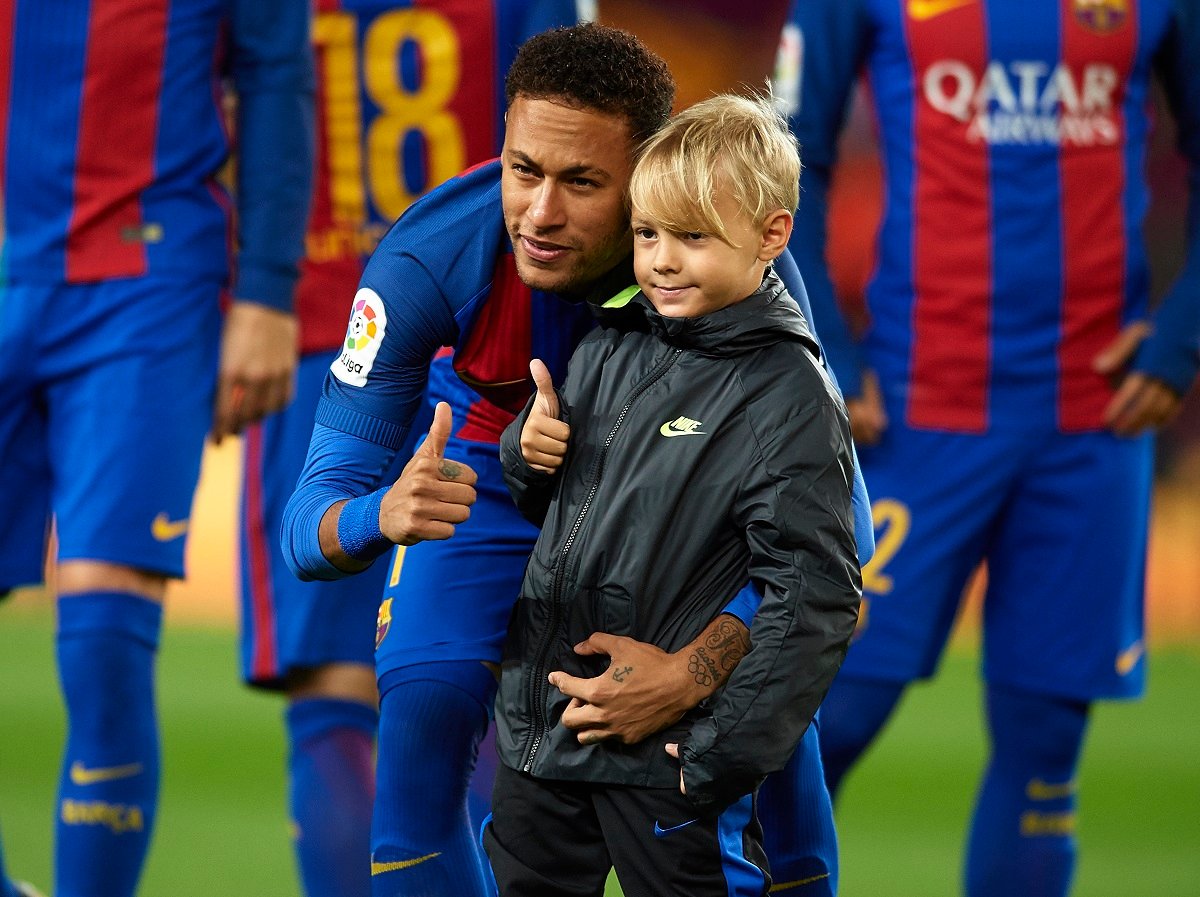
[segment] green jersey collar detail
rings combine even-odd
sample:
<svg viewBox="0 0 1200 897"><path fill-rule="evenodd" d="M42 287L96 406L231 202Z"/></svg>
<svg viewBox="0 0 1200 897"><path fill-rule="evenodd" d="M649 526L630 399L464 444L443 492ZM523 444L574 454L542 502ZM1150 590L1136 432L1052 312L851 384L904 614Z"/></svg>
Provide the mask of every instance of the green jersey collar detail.
<svg viewBox="0 0 1200 897"><path fill-rule="evenodd" d="M603 303L602 308L609 309L615 309L625 307L639 291L640 287L635 284L624 289L608 300Z"/></svg>

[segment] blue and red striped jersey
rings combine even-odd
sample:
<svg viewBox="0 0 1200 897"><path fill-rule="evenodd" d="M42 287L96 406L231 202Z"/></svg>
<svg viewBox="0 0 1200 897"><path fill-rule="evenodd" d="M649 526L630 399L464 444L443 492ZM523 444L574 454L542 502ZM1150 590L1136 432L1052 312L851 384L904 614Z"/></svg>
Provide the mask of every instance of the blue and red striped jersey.
<svg viewBox="0 0 1200 897"><path fill-rule="evenodd" d="M81 283L150 273L227 280L231 272L230 245L238 246L234 296L285 309L291 306L312 171L311 136L312 73L307 0L0 0L0 117L0 191L3 195L7 276L16 282ZM231 147L225 119L226 86L236 94L236 129L239 145L237 215L217 178Z"/></svg>
<svg viewBox="0 0 1200 897"><path fill-rule="evenodd" d="M864 363L878 372L889 411L916 428L982 433L993 427L1054 426L1067 432L1098 429L1114 387L1092 369L1093 359L1126 324L1149 314L1149 276L1139 228L1149 199L1144 178L1151 76L1160 75L1179 126L1180 146L1190 165L1189 255L1182 276L1156 312L1157 329L1139 353L1136 366L1184 392L1196 373L1200 343L1200 81L1200 10L1194 0L796 0L782 44L779 85L806 167L792 248L806 279L827 349L848 394L857 393L857 365ZM861 345L862 363L838 334L823 256L825 197L850 88L864 68L877 114L887 195L878 241L877 267L866 294L871 323Z"/></svg>
<svg viewBox="0 0 1200 897"><path fill-rule="evenodd" d="M366 260L393 221L420 195L464 169L496 156L503 140L504 77L523 40L551 27L576 23L576 0L316 0L313 34L317 67L317 171L297 301L303 353L335 349L345 336L346 314Z"/></svg>

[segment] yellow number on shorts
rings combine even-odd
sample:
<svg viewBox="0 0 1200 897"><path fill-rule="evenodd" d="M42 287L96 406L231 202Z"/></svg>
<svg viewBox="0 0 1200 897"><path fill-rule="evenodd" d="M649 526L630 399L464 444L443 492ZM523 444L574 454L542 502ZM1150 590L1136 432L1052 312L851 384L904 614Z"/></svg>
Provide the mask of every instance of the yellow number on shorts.
<svg viewBox="0 0 1200 897"><path fill-rule="evenodd" d="M908 536L911 526L911 514L907 506L897 500L885 498L874 502L872 506L874 527L876 532L876 549L872 560L863 568L862 575L864 592L887 595L894 587L893 578L884 572L887 565L895 556Z"/></svg>

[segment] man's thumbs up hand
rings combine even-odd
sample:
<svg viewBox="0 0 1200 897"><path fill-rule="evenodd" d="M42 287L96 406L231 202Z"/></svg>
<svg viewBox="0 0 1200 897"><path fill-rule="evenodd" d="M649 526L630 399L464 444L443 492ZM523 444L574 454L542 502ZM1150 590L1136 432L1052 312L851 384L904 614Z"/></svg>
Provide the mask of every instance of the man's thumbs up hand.
<svg viewBox="0 0 1200 897"><path fill-rule="evenodd" d="M417 450L383 500L380 507L380 527L384 535L396 544L408 546L421 541L449 539L454 533L455 525L466 521L476 498L474 486L478 476L466 464L443 457L452 427L452 416L449 404L442 402L437 405L427 438Z"/></svg>

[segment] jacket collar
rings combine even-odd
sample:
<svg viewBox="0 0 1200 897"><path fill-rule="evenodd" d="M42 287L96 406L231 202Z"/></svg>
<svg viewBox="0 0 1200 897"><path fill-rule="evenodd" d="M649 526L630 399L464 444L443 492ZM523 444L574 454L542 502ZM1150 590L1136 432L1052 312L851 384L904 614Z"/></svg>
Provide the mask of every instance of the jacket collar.
<svg viewBox="0 0 1200 897"><path fill-rule="evenodd" d="M820 348L804 316L773 269L768 268L759 289L742 301L708 314L686 318L660 315L641 291L614 295L603 307L602 320L617 326L635 316L628 313L636 309L645 323L632 329L648 329L666 343L710 355L727 356L784 341L802 342L816 358L820 358ZM612 314L619 308L623 312L618 318Z"/></svg>

